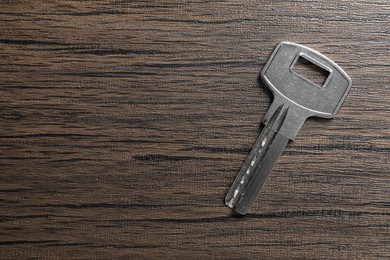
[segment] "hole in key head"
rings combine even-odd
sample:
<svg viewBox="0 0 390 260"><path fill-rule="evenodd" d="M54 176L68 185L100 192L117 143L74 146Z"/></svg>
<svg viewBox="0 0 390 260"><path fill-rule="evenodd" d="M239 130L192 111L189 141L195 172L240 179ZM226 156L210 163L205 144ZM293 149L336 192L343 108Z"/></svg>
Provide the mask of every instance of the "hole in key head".
<svg viewBox="0 0 390 260"><path fill-rule="evenodd" d="M309 60L304 57L300 55L299 57L292 68L296 73L310 81L320 86L324 86L330 74L331 73L327 70L323 68L318 66Z"/></svg>

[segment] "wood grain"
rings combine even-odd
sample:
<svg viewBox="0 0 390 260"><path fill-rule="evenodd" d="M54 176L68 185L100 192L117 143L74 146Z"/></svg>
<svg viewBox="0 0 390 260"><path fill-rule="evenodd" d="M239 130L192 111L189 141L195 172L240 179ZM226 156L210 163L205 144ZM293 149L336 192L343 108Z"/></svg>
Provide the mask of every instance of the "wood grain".
<svg viewBox="0 0 390 260"><path fill-rule="evenodd" d="M390 99L389 82L390 4L388 0L272 1L147 1L143 0L131 1L13 1L0 1L0 259L104 259L117 258L146 259L153 258L200 259L204 258L241 259L390 259L390 212L389 123ZM257 77L277 43L286 40L304 44L325 54L341 65L353 80L353 87L337 117L333 120L309 119L294 142L288 144L250 213L244 217L235 217L222 201L261 130L260 122L273 98Z"/></svg>

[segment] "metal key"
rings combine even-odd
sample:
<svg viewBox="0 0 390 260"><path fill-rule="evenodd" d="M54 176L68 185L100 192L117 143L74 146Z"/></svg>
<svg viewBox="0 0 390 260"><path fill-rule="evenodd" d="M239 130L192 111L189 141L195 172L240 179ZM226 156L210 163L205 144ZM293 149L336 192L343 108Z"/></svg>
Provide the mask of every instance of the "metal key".
<svg viewBox="0 0 390 260"><path fill-rule="evenodd" d="M289 141L295 138L306 119L313 116L325 118L333 118L337 113L345 99L352 84L351 80L341 68L331 60L322 54L302 45L288 42L281 42L277 46L265 66L261 74L262 80L273 93L274 99L270 108L263 119L264 128L246 160L225 199L225 204L240 214L244 214L248 212L266 180L273 166ZM322 86L316 84L297 73L293 69L299 58L303 58L328 72L328 76Z"/></svg>

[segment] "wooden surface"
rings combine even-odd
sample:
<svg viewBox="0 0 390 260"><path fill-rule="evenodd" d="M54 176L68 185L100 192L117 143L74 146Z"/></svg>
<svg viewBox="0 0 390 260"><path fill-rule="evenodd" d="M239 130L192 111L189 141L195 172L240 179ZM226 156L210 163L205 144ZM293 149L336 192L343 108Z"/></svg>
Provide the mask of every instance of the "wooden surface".
<svg viewBox="0 0 390 260"><path fill-rule="evenodd" d="M276 259L280 258L315 259L390 259L390 208L389 129L390 93L389 88L390 4L389 0L298 1L20 1L0 1L0 259L42 258L47 259L171 258L188 259L219 258ZM323 53L338 63L353 79L353 87L337 117L331 120L308 119L295 141L289 144L277 163L250 213L244 217L236 217L224 204L224 197L262 128L260 123L273 97L257 77L277 43L286 40L304 44Z"/></svg>

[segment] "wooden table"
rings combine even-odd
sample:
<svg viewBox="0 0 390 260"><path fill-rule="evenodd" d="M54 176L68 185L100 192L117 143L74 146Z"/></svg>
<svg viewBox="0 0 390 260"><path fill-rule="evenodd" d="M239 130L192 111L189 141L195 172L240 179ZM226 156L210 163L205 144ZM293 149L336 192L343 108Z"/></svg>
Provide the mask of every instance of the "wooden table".
<svg viewBox="0 0 390 260"><path fill-rule="evenodd" d="M108 259L113 258L170 259L269 259L290 258L305 259L390 259L390 140L390 93L389 89L390 5L389 0L273 1L77 1L15 1L0 2L0 259ZM262 128L260 122L270 105L271 95L259 78L259 74L275 46L280 41L298 42L320 51L338 63L353 79L353 87L336 119L309 119L295 140L289 144L278 161L250 213L244 217L236 217L223 202L226 194Z"/></svg>

